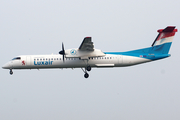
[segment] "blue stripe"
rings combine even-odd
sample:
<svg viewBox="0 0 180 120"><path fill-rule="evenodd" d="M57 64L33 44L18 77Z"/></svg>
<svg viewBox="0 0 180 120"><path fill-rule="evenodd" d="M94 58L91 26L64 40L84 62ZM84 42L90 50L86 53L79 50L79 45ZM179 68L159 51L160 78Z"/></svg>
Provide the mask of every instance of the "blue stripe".
<svg viewBox="0 0 180 120"><path fill-rule="evenodd" d="M141 49L131 51L123 52L103 52L106 54L121 55L131 56L135 57L139 57L152 60L156 60L168 57L171 55L169 54L168 54L171 44L172 43L166 43L164 44L155 46Z"/></svg>

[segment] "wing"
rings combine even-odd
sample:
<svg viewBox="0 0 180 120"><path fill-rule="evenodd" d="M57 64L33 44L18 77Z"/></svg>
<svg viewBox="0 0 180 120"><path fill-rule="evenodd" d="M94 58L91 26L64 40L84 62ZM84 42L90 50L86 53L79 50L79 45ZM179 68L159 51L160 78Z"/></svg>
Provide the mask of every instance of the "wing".
<svg viewBox="0 0 180 120"><path fill-rule="evenodd" d="M85 37L79 48L80 51L94 51L94 46L92 40L91 42L91 37Z"/></svg>
<svg viewBox="0 0 180 120"><path fill-rule="evenodd" d="M76 58L78 57L82 59L89 59L89 57L98 57L105 56L105 52L104 54L101 50L97 49L95 49L94 46L93 42L91 41L91 37L85 37L83 41L78 49L77 48L75 49L71 49L65 50L65 57L76 57Z"/></svg>

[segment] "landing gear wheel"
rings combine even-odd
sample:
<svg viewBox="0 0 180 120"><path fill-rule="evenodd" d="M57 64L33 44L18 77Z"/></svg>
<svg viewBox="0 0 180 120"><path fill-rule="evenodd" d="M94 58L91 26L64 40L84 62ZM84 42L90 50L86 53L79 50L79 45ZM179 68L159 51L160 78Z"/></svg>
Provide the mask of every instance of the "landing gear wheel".
<svg viewBox="0 0 180 120"><path fill-rule="evenodd" d="M89 66L87 66L86 70L89 71L91 71L91 67Z"/></svg>
<svg viewBox="0 0 180 120"><path fill-rule="evenodd" d="M88 78L89 76L88 72L87 74L86 72L84 75L85 78Z"/></svg>
<svg viewBox="0 0 180 120"><path fill-rule="evenodd" d="M14 74L13 73L12 69L10 69L10 75Z"/></svg>

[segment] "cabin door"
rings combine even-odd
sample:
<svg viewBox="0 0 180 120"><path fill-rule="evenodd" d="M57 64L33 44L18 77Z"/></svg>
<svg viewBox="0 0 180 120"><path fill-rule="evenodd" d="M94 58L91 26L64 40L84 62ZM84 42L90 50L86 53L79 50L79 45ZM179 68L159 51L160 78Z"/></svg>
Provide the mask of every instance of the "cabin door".
<svg viewBox="0 0 180 120"><path fill-rule="evenodd" d="M26 58L26 65L29 66L31 65L31 58L32 57L28 56Z"/></svg>

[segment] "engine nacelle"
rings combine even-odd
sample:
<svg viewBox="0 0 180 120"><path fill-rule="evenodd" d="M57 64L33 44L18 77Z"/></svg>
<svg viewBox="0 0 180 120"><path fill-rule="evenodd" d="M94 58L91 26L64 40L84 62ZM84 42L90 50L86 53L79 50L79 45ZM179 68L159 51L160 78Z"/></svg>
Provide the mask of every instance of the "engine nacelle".
<svg viewBox="0 0 180 120"><path fill-rule="evenodd" d="M65 56L66 58L70 57L68 58L74 57L78 57L83 59L87 59L89 57L101 57L106 55L102 52L102 51L98 49L94 49L94 51L82 51L76 48L75 49L71 49L65 50Z"/></svg>

